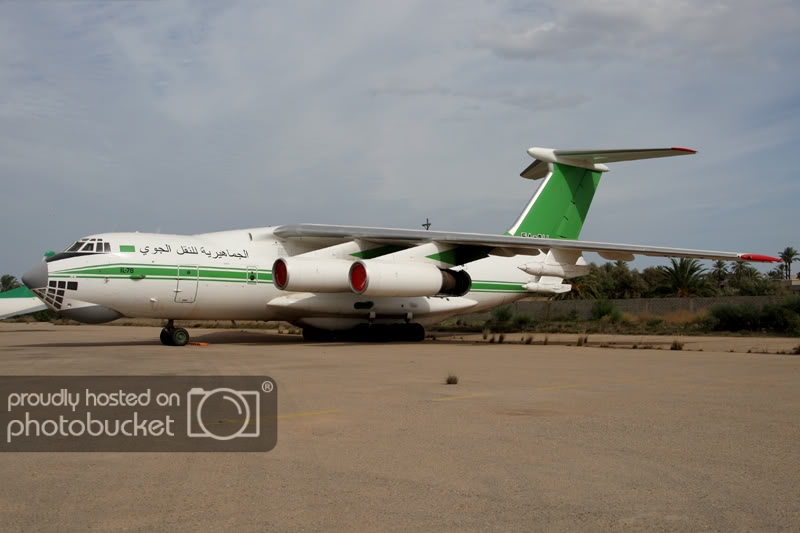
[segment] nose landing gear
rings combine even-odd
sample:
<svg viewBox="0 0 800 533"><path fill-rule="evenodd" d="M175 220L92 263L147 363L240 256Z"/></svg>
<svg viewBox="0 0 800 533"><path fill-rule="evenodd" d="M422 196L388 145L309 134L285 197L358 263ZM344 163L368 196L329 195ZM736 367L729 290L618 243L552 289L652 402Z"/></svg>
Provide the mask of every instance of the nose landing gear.
<svg viewBox="0 0 800 533"><path fill-rule="evenodd" d="M189 341L189 334L187 330L183 328L174 328L174 322L171 318L162 330L160 334L160 340L162 344L169 346L185 346Z"/></svg>

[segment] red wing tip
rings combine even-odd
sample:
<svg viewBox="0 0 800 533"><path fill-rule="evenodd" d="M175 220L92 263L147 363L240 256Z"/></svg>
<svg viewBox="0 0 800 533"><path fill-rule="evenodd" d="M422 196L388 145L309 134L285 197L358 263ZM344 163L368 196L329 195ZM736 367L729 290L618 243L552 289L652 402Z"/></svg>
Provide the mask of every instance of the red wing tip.
<svg viewBox="0 0 800 533"><path fill-rule="evenodd" d="M773 257L759 254L740 254L740 258L747 261L770 262L782 262L782 260L778 258Z"/></svg>
<svg viewBox="0 0 800 533"><path fill-rule="evenodd" d="M691 153L697 153L697 151L695 150L683 147L671 147L672 150L677 151L681 151Z"/></svg>

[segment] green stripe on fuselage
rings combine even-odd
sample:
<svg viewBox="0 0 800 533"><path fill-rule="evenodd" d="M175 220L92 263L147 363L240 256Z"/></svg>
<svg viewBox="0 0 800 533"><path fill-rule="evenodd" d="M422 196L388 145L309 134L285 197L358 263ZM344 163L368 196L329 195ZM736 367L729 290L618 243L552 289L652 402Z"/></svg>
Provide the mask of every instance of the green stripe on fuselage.
<svg viewBox="0 0 800 533"><path fill-rule="evenodd" d="M495 281L473 280L472 285L470 290L476 292L493 292L516 293L523 293L528 292L522 286L523 282L509 282Z"/></svg>
<svg viewBox="0 0 800 533"><path fill-rule="evenodd" d="M203 281L261 282L272 282L271 270L240 269L186 265L180 265L180 274L177 265L141 265L121 263L117 264L77 268L49 273L51 278L101 278L105 277L114 278L165 279L177 279L180 275L182 279L199 279ZM257 279L253 280L248 279L251 273L257 275ZM185 274L188 269L189 274Z"/></svg>
<svg viewBox="0 0 800 533"><path fill-rule="evenodd" d="M178 265L135 265L120 263L118 264L78 268L49 273L52 279L97 279L102 278L121 279L158 280L178 280ZM201 266L198 273L197 268L191 268L191 275L181 275L181 279L197 279L204 282L272 283L272 274L270 270L258 271L256 280L250 281L248 277L249 269L227 269L223 267L213 267ZM474 280L470 291L479 292L510 293L525 293L521 282L511 282L484 280ZM19 292L20 297L36 296L24 287L5 293L0 293L0 297L14 297L6 294ZM21 291L27 291L24 295ZM185 266L181 265L183 271Z"/></svg>

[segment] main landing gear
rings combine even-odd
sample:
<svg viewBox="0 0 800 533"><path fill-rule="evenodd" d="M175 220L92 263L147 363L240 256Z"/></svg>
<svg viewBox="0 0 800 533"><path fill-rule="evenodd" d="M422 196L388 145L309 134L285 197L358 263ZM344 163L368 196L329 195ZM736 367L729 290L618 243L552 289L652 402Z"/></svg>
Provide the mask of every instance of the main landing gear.
<svg viewBox="0 0 800 533"><path fill-rule="evenodd" d="M161 343L168 346L185 346L189 341L189 334L187 330L183 328L174 328L174 322L171 318L161 332L160 337Z"/></svg>
<svg viewBox="0 0 800 533"><path fill-rule="evenodd" d="M303 327L303 338L308 342L327 342L336 341L359 342L419 342L425 339L425 330L423 326L415 323L410 324L397 324L389 325L363 324L349 330L330 331L312 327Z"/></svg>

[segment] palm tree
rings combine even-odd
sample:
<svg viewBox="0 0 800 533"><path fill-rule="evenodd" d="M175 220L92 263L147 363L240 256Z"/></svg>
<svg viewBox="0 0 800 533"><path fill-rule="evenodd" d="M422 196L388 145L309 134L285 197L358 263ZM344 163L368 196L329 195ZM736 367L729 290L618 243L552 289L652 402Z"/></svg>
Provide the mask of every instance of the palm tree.
<svg viewBox="0 0 800 533"><path fill-rule="evenodd" d="M662 278L673 294L682 297L694 295L704 287L706 281L704 275L706 269L701 265L697 259L692 259L682 258L678 260L670 257L671 266L663 266L659 267Z"/></svg>
<svg viewBox="0 0 800 533"><path fill-rule="evenodd" d="M786 266L786 279L791 279L791 263L800 260L800 255L797 250L792 247L786 247L780 254L779 256Z"/></svg>
<svg viewBox="0 0 800 533"><path fill-rule="evenodd" d="M741 281L745 279L755 279L760 277L760 272L755 268L745 262L735 262L732 271L732 277L737 281Z"/></svg>
<svg viewBox="0 0 800 533"><path fill-rule="evenodd" d="M786 280L786 271L784 263L779 263L773 270L769 271L767 275L769 279L774 281L777 280Z"/></svg>
<svg viewBox="0 0 800 533"><path fill-rule="evenodd" d="M15 289L22 286L16 278L15 276L8 274L0 276L0 292L4 292Z"/></svg>
<svg viewBox="0 0 800 533"><path fill-rule="evenodd" d="M600 292L595 279L590 276L584 276L582 277L569 280L572 286L572 290L570 292L558 294L553 298L556 300L591 300L599 298Z"/></svg>
<svg viewBox="0 0 800 533"><path fill-rule="evenodd" d="M728 271L727 262L720 260L718 260L713 263L712 268L710 274L712 278L716 281L718 287L722 286L729 273Z"/></svg>

